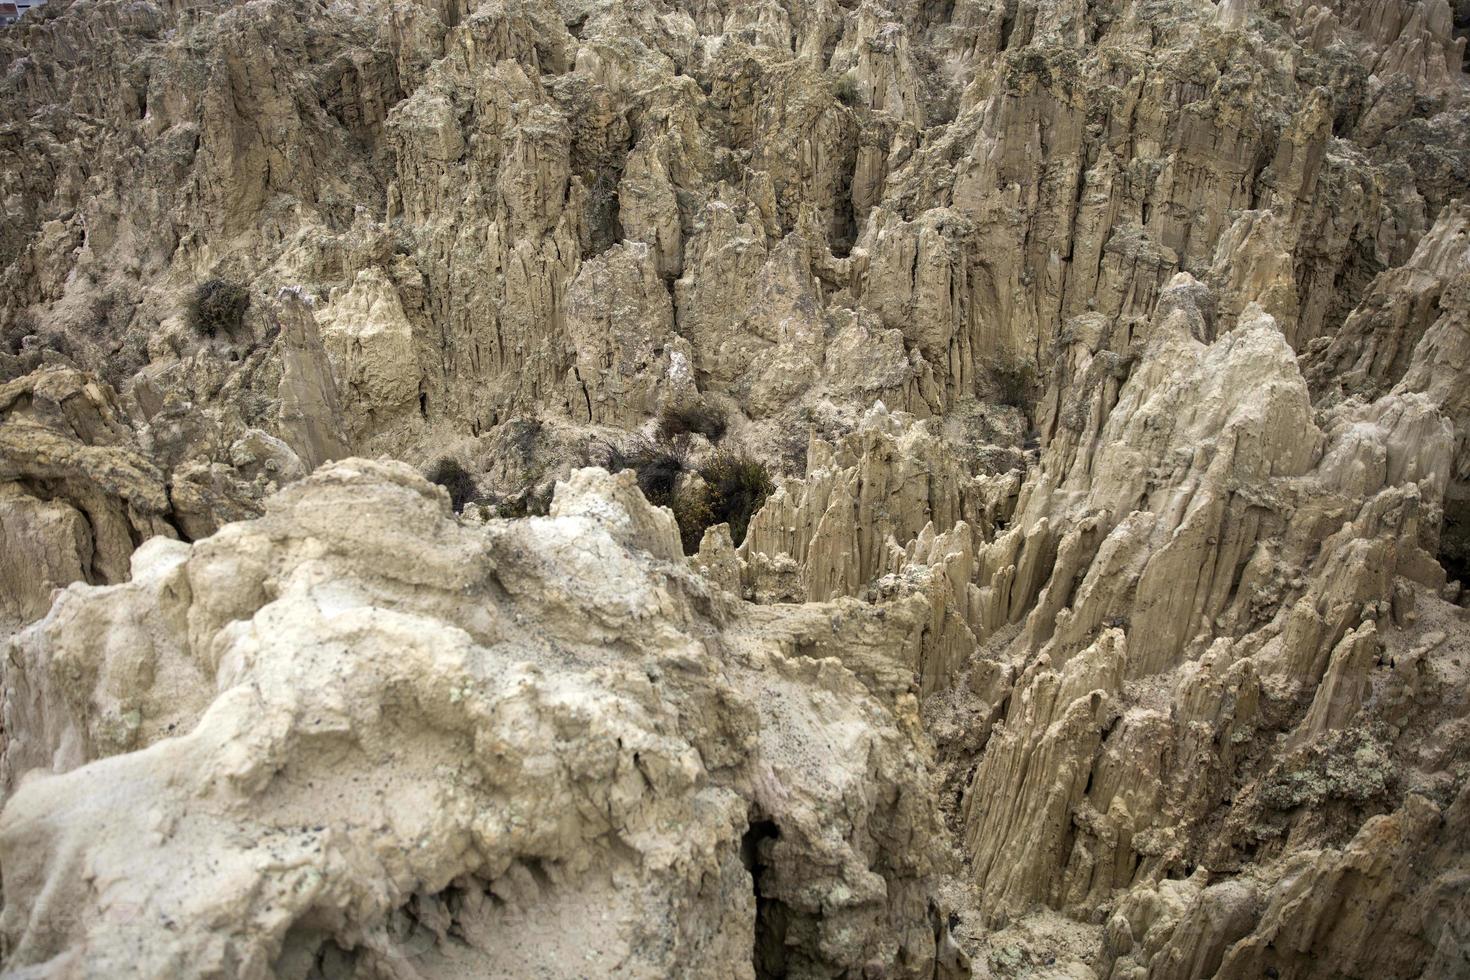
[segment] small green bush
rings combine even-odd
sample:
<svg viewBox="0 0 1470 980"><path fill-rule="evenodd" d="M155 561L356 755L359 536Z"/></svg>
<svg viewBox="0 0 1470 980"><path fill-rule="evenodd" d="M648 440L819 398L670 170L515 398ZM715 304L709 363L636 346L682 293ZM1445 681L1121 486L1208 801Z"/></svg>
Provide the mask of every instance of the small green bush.
<svg viewBox="0 0 1470 980"><path fill-rule="evenodd" d="M733 542L738 545L744 540L751 519L775 487L765 464L748 456L727 451L718 453L698 471L698 482L684 479L692 470L683 447L644 442L628 452L609 447L607 468L613 472L633 468L645 498L654 505L668 507L673 513L679 528L683 548L686 554L696 553L705 530L716 524L729 523Z"/></svg>
<svg viewBox="0 0 1470 980"><path fill-rule="evenodd" d="M724 410L715 405L701 401L668 406L660 413L659 432L663 439L671 440L680 435L697 432L715 443L725 434L727 427L727 417Z"/></svg>
<svg viewBox="0 0 1470 980"><path fill-rule="evenodd" d="M478 488L472 475L456 460L446 456L435 463L426 475L427 479L443 487L449 492L455 510L459 511L478 496Z"/></svg>
<svg viewBox="0 0 1470 980"><path fill-rule="evenodd" d="M731 452L720 452L700 469L711 518L709 524L729 523L732 541L737 545L743 542L751 519L775 488L766 465L751 457Z"/></svg>
<svg viewBox="0 0 1470 980"><path fill-rule="evenodd" d="M229 335L239 331L250 302L249 294L242 286L219 279L210 279L198 285L191 296L188 309L189 322L193 330L201 336L213 337L222 332Z"/></svg>
<svg viewBox="0 0 1470 980"><path fill-rule="evenodd" d="M630 468L635 471L640 489L647 500L655 505L672 507L679 478L688 470L688 460L682 449L643 442L626 451L609 448L608 468L611 473Z"/></svg>
<svg viewBox="0 0 1470 980"><path fill-rule="evenodd" d="M716 524L710 504L707 488L703 486L693 486L678 490L670 505L679 528L682 548L686 556L697 553L706 529Z"/></svg>
<svg viewBox="0 0 1470 980"><path fill-rule="evenodd" d="M0 326L0 351L12 355L17 355L21 352L24 339L28 336L39 334L41 327L40 322L28 309L15 314L8 325Z"/></svg>
<svg viewBox="0 0 1470 980"><path fill-rule="evenodd" d="M91 304L90 315L83 320L83 331L87 336L96 341L108 340L114 312L118 306L116 293L102 292L95 297Z"/></svg>
<svg viewBox="0 0 1470 980"><path fill-rule="evenodd" d="M834 95L838 102L847 107L854 107L862 101L856 80L851 74L845 74L835 81L833 88Z"/></svg>

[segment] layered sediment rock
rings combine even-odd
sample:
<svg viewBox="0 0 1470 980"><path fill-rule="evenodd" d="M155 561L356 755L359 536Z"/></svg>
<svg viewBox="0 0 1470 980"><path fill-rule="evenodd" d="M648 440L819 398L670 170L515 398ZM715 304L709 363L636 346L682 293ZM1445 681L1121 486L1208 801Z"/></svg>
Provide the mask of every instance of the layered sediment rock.
<svg viewBox="0 0 1470 980"><path fill-rule="evenodd" d="M0 968L23 975L964 976L1150 977L1417 977L1467 973L1465 576L1470 573L1470 119L1465 3L1217 0L954 0L286 2L52 0L0 34L0 632L4 722L0 745ZM688 531L609 469L657 458L675 505L716 457L763 464L776 486L748 523ZM201 283L243 289L237 318L196 316ZM452 474L459 515L406 465Z"/></svg>
<svg viewBox="0 0 1470 980"><path fill-rule="evenodd" d="M115 393L104 383L63 365L40 369L0 387L0 534L5 541L0 553L0 632L42 616L51 603L50 590L78 580L98 584L126 581L133 549L154 536L195 538L212 534L221 524L256 513L257 488L233 468L185 458L166 471L156 462L163 453L146 451L125 421Z"/></svg>
<svg viewBox="0 0 1470 980"><path fill-rule="evenodd" d="M6 966L83 975L318 975L320 970L697 976L840 975L877 967L891 976L957 976L937 960L929 894L938 856L936 812L925 779L913 713L879 701L839 662L783 654L779 623L753 619L684 567L672 518L642 501L631 479L586 469L561 486L550 518L469 528L454 521L445 495L404 466L351 460L330 466L272 499L265 514L190 547L158 536L137 551L127 585L68 588L47 618L17 637L6 679L4 853Z"/></svg>
<svg viewBox="0 0 1470 980"><path fill-rule="evenodd" d="M888 442L839 474L892 507L858 520L852 503L820 482L789 483L757 519L743 550L747 579L792 560L801 581L825 587L830 564L855 571L876 550L890 562L844 590L893 601L879 574L924 583L936 626L927 643L905 650L933 701L930 718L959 801L953 816L967 854L982 929L1048 904L1087 921L1131 888L1144 897L1201 867L1228 877L1251 867L1253 899L1232 904L1230 934L1212 935L1217 893L1205 894L1176 940L1145 940L1153 898L1108 927L1133 935L1108 947L1147 974L1249 975L1256 968L1310 976L1309 962L1334 975L1411 975L1456 907L1454 830L1437 815L1453 808L1461 784L1443 781L1442 759L1417 759L1399 713L1407 698L1447 730L1464 723L1458 656L1432 644L1415 652L1412 670L1387 669L1424 608L1455 621L1460 611L1440 603L1446 575L1432 557L1456 454L1455 426L1430 395L1400 390L1315 413L1295 357L1274 320L1254 305L1227 322L1200 283L1181 275L1164 290L1154 321L1121 332L1082 325L1058 367L1058 400L1044 453L1021 485L982 480L940 495L925 492L946 471L912 439ZM1293 869L1314 841L1345 848L1352 817L1324 817L1346 801L1390 827L1415 823L1419 847L1444 848L1440 863L1413 872L1384 870L1361 901L1424 913L1411 927L1384 908L1330 942L1296 939L1292 952L1267 952L1275 900L1327 904L1338 879L1298 880ZM1387 959L1360 938L1392 923L1408 931ZM953 524L948 548L930 549L932 516ZM1297 797L1322 764L1331 773L1325 788ZM970 502L963 521L928 504ZM880 491L889 484L918 487L912 498ZM887 533L886 551L861 535ZM1393 758L1406 760L1399 776L1386 776ZM1423 892L1438 912L1405 897Z"/></svg>

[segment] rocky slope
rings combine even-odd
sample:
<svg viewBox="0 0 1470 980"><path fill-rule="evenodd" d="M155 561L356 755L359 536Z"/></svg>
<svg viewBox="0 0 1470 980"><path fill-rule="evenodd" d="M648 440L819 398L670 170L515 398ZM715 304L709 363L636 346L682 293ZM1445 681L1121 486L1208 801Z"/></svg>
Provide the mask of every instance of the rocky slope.
<svg viewBox="0 0 1470 980"><path fill-rule="evenodd" d="M135 553L129 584L63 591L50 615L22 635L8 683L4 931L9 965L68 975L414 976L753 975L752 944L768 972L839 976L881 962L908 976L955 975L937 954L932 892L937 812L922 762L914 697L882 699L837 665L796 655L787 636L816 610L755 617L685 566L671 516L646 504L631 479L584 469L562 487L551 516L475 529L454 521L444 494L401 463L333 463L273 498L263 519L236 524L193 546L155 536ZM27 780L37 768L65 774Z"/></svg>
<svg viewBox="0 0 1470 980"><path fill-rule="evenodd" d="M698 0L250 0L54 0L0 35L0 639L0 967L16 976L1413 978L1470 976L1470 535L1470 7L1441 0ZM749 519L690 530L686 497L713 459L764 465L775 488Z"/></svg>

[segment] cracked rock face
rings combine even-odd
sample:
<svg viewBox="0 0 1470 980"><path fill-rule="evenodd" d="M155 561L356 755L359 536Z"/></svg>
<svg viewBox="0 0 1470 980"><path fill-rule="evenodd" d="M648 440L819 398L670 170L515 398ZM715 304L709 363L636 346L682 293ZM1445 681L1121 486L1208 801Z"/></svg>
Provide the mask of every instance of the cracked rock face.
<svg viewBox="0 0 1470 980"><path fill-rule="evenodd" d="M0 31L0 965L5 976L999 978L1401 978L1470 976L1470 225L1470 6L1460 0L698 0L54 0ZM690 528L691 508L732 459L770 480L749 514Z"/></svg>
<svg viewBox="0 0 1470 980"><path fill-rule="evenodd" d="M443 494L404 465L355 460L330 465L271 500L262 519L235 524L193 547L158 536L137 551L128 584L63 592L49 616L19 636L7 682L3 929L8 967L71 975L313 976L330 967L361 975L753 975L752 935L770 971L839 976L879 961L905 976L933 976L938 967L929 899L936 867L937 818L909 705L884 704L838 663L787 655L778 622L755 621L684 566L671 517L644 502L630 479L584 469L562 486L552 517L475 528L456 523Z"/></svg>

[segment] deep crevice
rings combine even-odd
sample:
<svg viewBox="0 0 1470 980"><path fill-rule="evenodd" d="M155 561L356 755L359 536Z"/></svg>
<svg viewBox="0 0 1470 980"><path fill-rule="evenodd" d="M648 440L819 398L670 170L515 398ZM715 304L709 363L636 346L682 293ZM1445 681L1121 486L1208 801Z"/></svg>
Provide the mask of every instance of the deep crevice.
<svg viewBox="0 0 1470 980"><path fill-rule="evenodd" d="M769 819L752 820L742 840L741 849L742 862L751 875L756 907L752 960L757 980L772 980L787 976L786 935L788 920L787 910L783 903L764 894L763 882L771 872L772 850L780 836L779 827Z"/></svg>
<svg viewBox="0 0 1470 980"><path fill-rule="evenodd" d="M1470 584L1470 497L1458 499L1452 497L1444 502L1444 515L1437 557L1450 582L1459 581L1462 585Z"/></svg>

